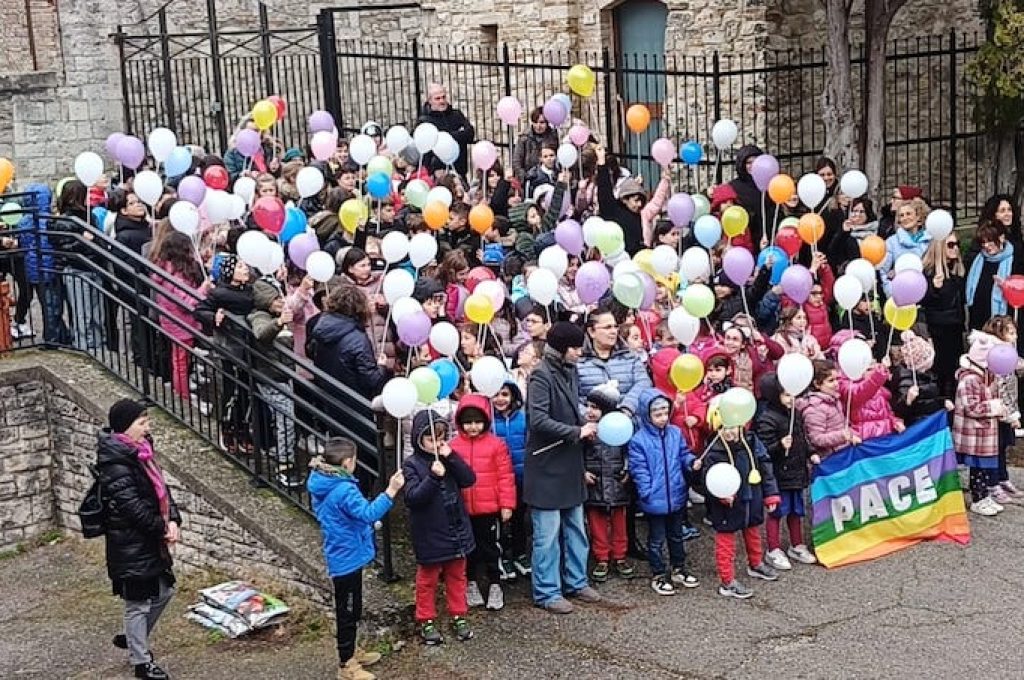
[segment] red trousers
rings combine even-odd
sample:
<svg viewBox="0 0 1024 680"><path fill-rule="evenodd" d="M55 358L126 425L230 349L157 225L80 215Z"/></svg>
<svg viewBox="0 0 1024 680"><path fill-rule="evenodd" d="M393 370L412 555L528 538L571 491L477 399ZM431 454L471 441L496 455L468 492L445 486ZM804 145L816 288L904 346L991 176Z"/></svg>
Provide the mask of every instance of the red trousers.
<svg viewBox="0 0 1024 680"><path fill-rule="evenodd" d="M467 582L465 557L437 564L417 565L415 581L415 618L418 623L437 618L436 593L439 582L443 576L447 608L450 616L464 616L468 610L466 596Z"/></svg>
<svg viewBox="0 0 1024 680"><path fill-rule="evenodd" d="M171 349L172 379L172 389L175 394L186 400L189 399L190 394L189 385L189 353L185 348L173 343ZM191 347L191 339L184 342Z"/></svg>
<svg viewBox="0 0 1024 680"><path fill-rule="evenodd" d="M715 556L719 579L722 584L730 584L735 578L734 560L736 555L735 532L720 532L715 534ZM742 534L749 566L754 567L762 563L762 549L759 526L743 529Z"/></svg>
<svg viewBox="0 0 1024 680"><path fill-rule="evenodd" d="M626 515L626 507L620 507L606 508L594 506L587 506L586 511L588 524L590 529L591 546L596 562L606 562L610 560L622 560L626 558L628 543L627 538Z"/></svg>
<svg viewBox="0 0 1024 680"><path fill-rule="evenodd" d="M766 518L766 534L768 549L770 550L781 549L781 518L770 515ZM795 546L804 544L802 533L802 518L794 514L788 514L786 518L790 539L790 545Z"/></svg>

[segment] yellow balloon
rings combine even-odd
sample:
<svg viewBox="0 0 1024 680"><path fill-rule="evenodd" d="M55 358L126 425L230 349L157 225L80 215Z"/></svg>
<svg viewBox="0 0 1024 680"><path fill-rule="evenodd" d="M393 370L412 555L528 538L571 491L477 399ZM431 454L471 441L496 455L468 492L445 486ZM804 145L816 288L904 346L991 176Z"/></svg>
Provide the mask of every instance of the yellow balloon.
<svg viewBox="0 0 1024 680"><path fill-rule="evenodd" d="M464 308L466 317L475 323L480 324L486 324L490 322L495 314L491 300L485 295L477 293L469 296L466 300Z"/></svg>
<svg viewBox="0 0 1024 680"><path fill-rule="evenodd" d="M354 233L360 224L365 222L369 216L369 212L365 203L361 200L357 198L351 198L344 202L338 212L339 219L343 227L350 233Z"/></svg>
<svg viewBox="0 0 1024 680"><path fill-rule="evenodd" d="M640 270L652 276L656 276L657 275L652 262L653 250L649 249L643 249L634 254L633 261Z"/></svg>
<svg viewBox="0 0 1024 680"><path fill-rule="evenodd" d="M745 209L741 206L736 205L728 208L722 213L721 224L723 230L730 238L738 236L746 230L749 222L749 215Z"/></svg>
<svg viewBox="0 0 1024 680"><path fill-rule="evenodd" d="M588 97L593 94L596 78L594 73L588 66L581 64L577 64L570 68L568 73L567 80L570 89L575 93L584 97Z"/></svg>
<svg viewBox="0 0 1024 680"><path fill-rule="evenodd" d="M669 376L674 385L682 392L689 392L696 388L701 382L704 376L704 367L700 359L694 355L686 353L681 355L675 359L670 368Z"/></svg>
<svg viewBox="0 0 1024 680"><path fill-rule="evenodd" d="M267 100L261 100L254 105L252 112L252 117L258 129L262 131L268 130L277 121L278 113L277 108L274 104Z"/></svg>
<svg viewBox="0 0 1024 680"><path fill-rule="evenodd" d="M9 159L0 157L0 192L4 191L14 176L14 165Z"/></svg>
<svg viewBox="0 0 1024 680"><path fill-rule="evenodd" d="M720 396L715 396L710 402L708 407L706 421L709 427L713 431L718 431L722 426L722 422L719 407Z"/></svg>
<svg viewBox="0 0 1024 680"><path fill-rule="evenodd" d="M884 308L884 316L887 322L895 329L901 331L909 330L913 326L917 319L917 314L918 310L916 305L910 305L898 308L891 298L886 301Z"/></svg>

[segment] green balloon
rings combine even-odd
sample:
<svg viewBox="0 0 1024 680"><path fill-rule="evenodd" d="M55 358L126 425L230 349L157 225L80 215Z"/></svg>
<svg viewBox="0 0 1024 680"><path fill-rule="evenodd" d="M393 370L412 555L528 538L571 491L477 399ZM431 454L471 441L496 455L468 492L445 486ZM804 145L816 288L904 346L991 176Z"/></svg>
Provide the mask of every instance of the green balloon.
<svg viewBox="0 0 1024 680"><path fill-rule="evenodd" d="M684 309L691 315L699 319L705 318L710 314L714 307L715 301L714 295L710 288L702 284L691 284L684 292L682 296L682 304Z"/></svg>
<svg viewBox="0 0 1024 680"><path fill-rule="evenodd" d="M731 388L724 393L719 401L719 413L724 427L742 427L753 418L756 410L756 402L752 393L744 388Z"/></svg>
<svg viewBox="0 0 1024 680"><path fill-rule="evenodd" d="M383 156L375 156L367 163L367 177L379 172L385 174L390 178L394 173L393 164L389 159Z"/></svg>
<svg viewBox="0 0 1024 680"><path fill-rule="evenodd" d="M441 387L441 381L439 376L434 369L425 366L415 369L410 373L409 378L415 387L417 392L417 398L420 403L429 404L436 402L439 396Z"/></svg>
<svg viewBox="0 0 1024 680"><path fill-rule="evenodd" d="M22 208L17 202L9 201L0 206L0 218L7 226L14 226L20 221L22 214Z"/></svg>
<svg viewBox="0 0 1024 680"><path fill-rule="evenodd" d="M696 193L691 195L694 205L694 210L693 221L695 221L702 216L710 214L710 201L705 195Z"/></svg>
<svg viewBox="0 0 1024 680"><path fill-rule="evenodd" d="M628 307L634 309L639 308L642 302L644 293L644 288L642 280L635 274L631 273L622 274L613 282L612 289L613 295L619 302Z"/></svg>
<svg viewBox="0 0 1024 680"><path fill-rule="evenodd" d="M68 182L76 178L73 176L68 176L59 180L56 186L54 194L55 197L60 197L67 182Z"/></svg>
<svg viewBox="0 0 1024 680"><path fill-rule="evenodd" d="M403 196L408 203L414 207L422 210L426 203L427 195L429 193L430 187L422 180L417 179L409 182L404 191Z"/></svg>
<svg viewBox="0 0 1024 680"><path fill-rule="evenodd" d="M618 224L611 222L606 222L602 227L596 239L596 245L602 255L606 256L613 255L624 248L624 238L622 230Z"/></svg>

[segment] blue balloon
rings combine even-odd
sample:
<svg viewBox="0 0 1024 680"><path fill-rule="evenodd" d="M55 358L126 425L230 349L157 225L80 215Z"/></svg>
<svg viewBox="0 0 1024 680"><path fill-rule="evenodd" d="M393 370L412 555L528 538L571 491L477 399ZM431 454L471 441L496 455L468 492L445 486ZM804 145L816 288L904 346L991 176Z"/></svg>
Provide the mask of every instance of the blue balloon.
<svg viewBox="0 0 1024 680"><path fill-rule="evenodd" d="M459 370L455 363L450 359L443 358L433 361L429 365L438 375L440 379L440 387L438 399L445 399L457 388L460 380L460 375Z"/></svg>
<svg viewBox="0 0 1024 680"><path fill-rule="evenodd" d="M695 221L693 228L693 232L696 239L704 248L710 250L722 239L722 228L718 219L711 215L703 215Z"/></svg>
<svg viewBox="0 0 1024 680"><path fill-rule="evenodd" d="M777 246L773 246L761 251L757 260L757 267L764 267L769 254L773 257L773 265L770 277L770 284L775 285L779 284L783 273L790 264L789 258L783 250Z"/></svg>
<svg viewBox="0 0 1024 680"><path fill-rule="evenodd" d="M181 146L177 146L169 154L164 164L164 171L167 178L178 177L188 171L191 166L192 160L192 153L187 147Z"/></svg>
<svg viewBox="0 0 1024 680"><path fill-rule="evenodd" d="M598 428L597 435L600 441L610 446L621 446L626 444L633 436L633 425L631 419L622 412L616 411L605 414L598 423Z"/></svg>
<svg viewBox="0 0 1024 680"><path fill-rule="evenodd" d="M680 157L683 162L692 166L697 165L703 159L703 147L697 142L692 140L683 143L680 148Z"/></svg>
<svg viewBox="0 0 1024 680"><path fill-rule="evenodd" d="M305 232L307 227L307 218L304 212L298 208L293 206L286 207L286 216L284 225L280 234L279 239L282 244L286 244L293 238Z"/></svg>
<svg viewBox="0 0 1024 680"><path fill-rule="evenodd" d="M374 199L381 200L390 195L392 191L391 180L385 173L379 172L369 176L366 181L366 189L368 194Z"/></svg>

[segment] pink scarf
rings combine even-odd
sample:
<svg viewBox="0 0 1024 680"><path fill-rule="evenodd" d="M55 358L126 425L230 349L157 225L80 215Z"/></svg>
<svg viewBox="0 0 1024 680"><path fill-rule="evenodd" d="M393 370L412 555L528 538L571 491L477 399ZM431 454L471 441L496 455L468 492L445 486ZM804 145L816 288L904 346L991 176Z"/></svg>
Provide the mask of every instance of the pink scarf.
<svg viewBox="0 0 1024 680"><path fill-rule="evenodd" d="M162 472L154 459L154 452L148 439L144 439L140 442L136 442L122 433L116 433L115 437L120 441L138 450L138 458L149 479L158 498L160 513L165 523L169 521L169 496Z"/></svg>

